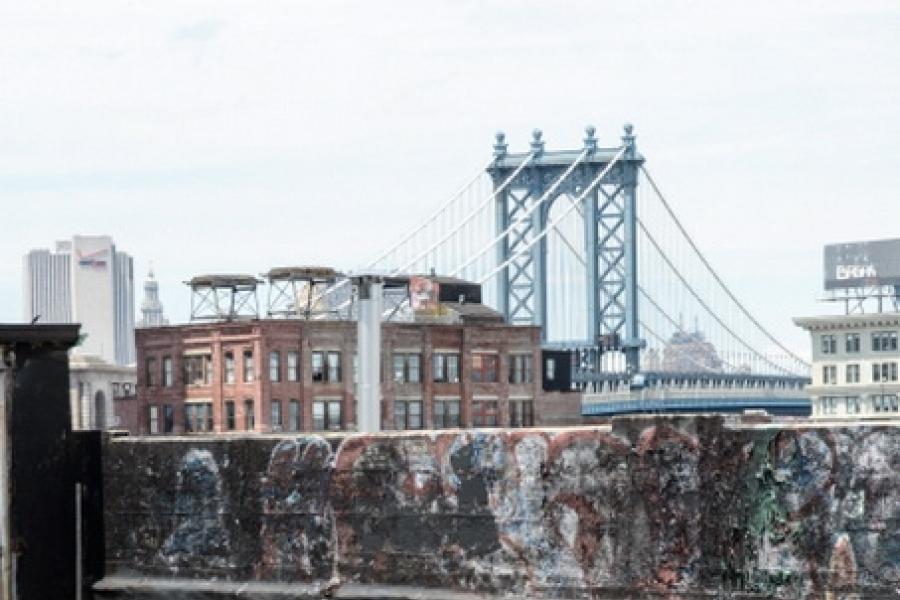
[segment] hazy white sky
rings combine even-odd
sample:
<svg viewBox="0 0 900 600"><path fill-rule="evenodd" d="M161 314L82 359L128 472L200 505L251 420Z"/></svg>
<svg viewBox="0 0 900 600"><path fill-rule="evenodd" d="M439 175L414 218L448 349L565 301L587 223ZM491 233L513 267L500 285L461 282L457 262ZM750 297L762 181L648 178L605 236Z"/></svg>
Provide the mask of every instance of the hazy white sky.
<svg viewBox="0 0 900 600"><path fill-rule="evenodd" d="M311 263L356 267L417 223L488 160L495 129L507 130L513 149L524 149L532 127L543 128L549 149L580 146L584 124L596 124L601 141L620 136L622 122L632 121L649 168L711 261L767 325L805 352L805 336L790 323L790 316L834 310L814 301L821 294L822 246L825 242L900 236L900 4L894 1L650 2L422 1L396 2L9 2L0 10L0 254L0 322L21 317L21 255L76 233L108 233L136 259L138 285L151 259L158 273L167 312L177 322L188 315L189 295L181 281L199 272L261 272L273 265Z"/></svg>

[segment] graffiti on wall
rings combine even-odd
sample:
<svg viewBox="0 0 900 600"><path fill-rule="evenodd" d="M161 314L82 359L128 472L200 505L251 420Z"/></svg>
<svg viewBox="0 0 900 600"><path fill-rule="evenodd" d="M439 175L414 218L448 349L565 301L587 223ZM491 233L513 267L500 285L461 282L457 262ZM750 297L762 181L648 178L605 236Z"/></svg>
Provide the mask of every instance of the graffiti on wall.
<svg viewBox="0 0 900 600"><path fill-rule="evenodd" d="M742 590L803 597L844 597L859 590L896 589L900 573L900 428L746 429L731 427L718 417L618 420L611 431L595 428L542 431L465 431L349 436L143 442L113 441L107 453L107 498L129 489L146 491L141 501L116 498L107 514L109 570L175 577L216 577L235 580L384 583L541 595L545 590L635 589L675 597L681 592L704 590Z"/></svg>

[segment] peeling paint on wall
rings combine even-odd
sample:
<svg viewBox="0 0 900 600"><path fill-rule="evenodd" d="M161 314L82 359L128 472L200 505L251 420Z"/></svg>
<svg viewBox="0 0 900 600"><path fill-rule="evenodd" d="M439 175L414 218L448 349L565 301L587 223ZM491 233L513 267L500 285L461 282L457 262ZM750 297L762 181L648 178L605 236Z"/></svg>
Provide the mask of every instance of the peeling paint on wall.
<svg viewBox="0 0 900 600"><path fill-rule="evenodd" d="M422 432L418 434L330 437L134 440L111 441L106 448L107 546L109 574L288 582L402 584L541 596L560 595L563 591L619 594L629 590L675 598L688 593L745 591L780 597L845 598L894 592L900 584L900 428L855 426L828 428L741 429L715 417L620 419L611 431L595 428L556 430Z"/></svg>

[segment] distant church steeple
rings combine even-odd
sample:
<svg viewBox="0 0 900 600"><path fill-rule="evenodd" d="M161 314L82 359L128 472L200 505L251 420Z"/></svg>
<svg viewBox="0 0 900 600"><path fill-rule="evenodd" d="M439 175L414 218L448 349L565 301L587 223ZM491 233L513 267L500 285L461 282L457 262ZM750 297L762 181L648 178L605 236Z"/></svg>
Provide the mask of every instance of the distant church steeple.
<svg viewBox="0 0 900 600"><path fill-rule="evenodd" d="M159 294L158 283L155 278L151 263L147 278L144 283L144 298L141 305L142 318L139 327L155 327L167 325L168 321L164 316L163 311L163 307L159 299Z"/></svg>

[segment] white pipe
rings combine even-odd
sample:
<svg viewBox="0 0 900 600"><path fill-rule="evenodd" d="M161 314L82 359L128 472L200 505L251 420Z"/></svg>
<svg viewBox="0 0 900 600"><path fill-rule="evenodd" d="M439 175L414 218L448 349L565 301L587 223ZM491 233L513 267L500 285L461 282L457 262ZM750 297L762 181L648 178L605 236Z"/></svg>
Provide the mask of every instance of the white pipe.
<svg viewBox="0 0 900 600"><path fill-rule="evenodd" d="M357 358L359 366L357 384L357 428L358 432L373 433L381 430L380 408L381 396L379 369L381 352L381 321L383 284L380 278L364 276L357 279L357 287L359 300L357 326Z"/></svg>

